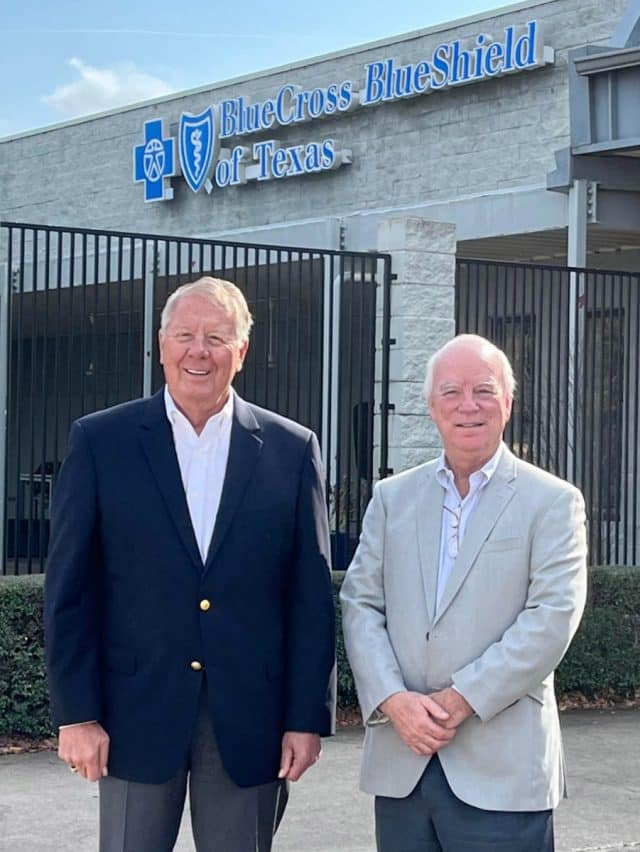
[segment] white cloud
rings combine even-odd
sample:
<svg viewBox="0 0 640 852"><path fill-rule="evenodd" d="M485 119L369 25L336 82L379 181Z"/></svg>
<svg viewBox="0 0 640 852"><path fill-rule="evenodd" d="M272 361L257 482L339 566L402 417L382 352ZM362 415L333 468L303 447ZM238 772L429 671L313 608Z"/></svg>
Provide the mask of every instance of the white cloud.
<svg viewBox="0 0 640 852"><path fill-rule="evenodd" d="M106 110L147 99L168 94L174 90L162 80L138 69L133 62L122 63L112 67L100 68L93 67L76 58L71 58L68 64L79 73L79 78L70 84L56 87L52 94L44 96L43 100L65 118L70 118Z"/></svg>

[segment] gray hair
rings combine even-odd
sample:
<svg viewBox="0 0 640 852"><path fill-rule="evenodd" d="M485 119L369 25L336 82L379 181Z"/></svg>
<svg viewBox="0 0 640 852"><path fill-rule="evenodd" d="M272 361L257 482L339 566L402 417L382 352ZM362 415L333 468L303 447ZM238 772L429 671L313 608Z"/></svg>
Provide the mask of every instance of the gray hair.
<svg viewBox="0 0 640 852"><path fill-rule="evenodd" d="M240 344L248 341L253 319L242 291L232 282L222 279L205 276L195 281L180 286L170 294L162 310L160 325L161 334L165 334L178 301L186 295L200 295L222 310L234 319L236 334L235 343Z"/></svg>
<svg viewBox="0 0 640 852"><path fill-rule="evenodd" d="M496 359L500 365L502 376L502 387L508 397L513 398L516 388L516 383L511 364L505 353L489 340L481 336L472 334L460 334L448 341L430 357L427 364L424 385L424 396L428 405L433 391L433 380L435 369L442 356L455 346L462 344L475 348L479 354Z"/></svg>

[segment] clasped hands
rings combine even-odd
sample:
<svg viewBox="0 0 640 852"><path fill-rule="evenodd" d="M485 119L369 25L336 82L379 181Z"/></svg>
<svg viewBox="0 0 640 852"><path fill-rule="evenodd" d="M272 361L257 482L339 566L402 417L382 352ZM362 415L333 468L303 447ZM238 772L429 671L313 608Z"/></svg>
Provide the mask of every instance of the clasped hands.
<svg viewBox="0 0 640 852"><path fill-rule="evenodd" d="M453 688L449 687L437 692L426 694L409 691L394 693L380 705L380 710L389 718L398 734L406 745L416 754L423 756L430 756L448 744L454 737L458 726L474 713L473 709L462 695Z"/></svg>

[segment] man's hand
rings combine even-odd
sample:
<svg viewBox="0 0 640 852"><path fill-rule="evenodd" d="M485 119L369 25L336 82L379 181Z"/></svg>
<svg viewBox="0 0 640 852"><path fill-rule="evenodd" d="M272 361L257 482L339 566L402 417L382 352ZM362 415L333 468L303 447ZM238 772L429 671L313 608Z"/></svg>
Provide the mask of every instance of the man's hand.
<svg viewBox="0 0 640 852"><path fill-rule="evenodd" d="M431 755L450 742L455 734L455 728L448 726L450 713L430 696L415 692L407 691L397 693L391 696L380 705L381 711L387 715L404 743L416 754L424 756Z"/></svg>
<svg viewBox="0 0 640 852"><path fill-rule="evenodd" d="M321 753L321 741L319 735L310 733L288 731L283 735L280 768L278 778L297 781L308 768L319 760Z"/></svg>
<svg viewBox="0 0 640 852"><path fill-rule="evenodd" d="M475 712L463 696L453 688L449 687L441 691L429 694L436 702L449 713L449 718L445 723L445 728L455 729Z"/></svg>
<svg viewBox="0 0 640 852"><path fill-rule="evenodd" d="M96 781L107 774L107 766L109 746L109 737L100 724L95 722L60 728L59 734L58 757L89 781Z"/></svg>

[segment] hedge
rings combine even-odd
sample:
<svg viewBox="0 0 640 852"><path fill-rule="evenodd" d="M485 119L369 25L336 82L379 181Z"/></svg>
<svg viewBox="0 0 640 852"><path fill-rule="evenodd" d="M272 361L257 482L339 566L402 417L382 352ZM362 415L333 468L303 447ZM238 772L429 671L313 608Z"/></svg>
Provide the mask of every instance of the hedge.
<svg viewBox="0 0 640 852"><path fill-rule="evenodd" d="M560 695L570 692L580 692L590 697L601 693L611 693L621 697L632 695L640 686L640 567L599 566L589 569L589 591L586 609L581 625L563 661L556 672L556 693ZM340 706L347 707L357 703L353 678L345 653L341 629L341 618L337 614L338 702ZM345 572L334 572L334 593L336 598Z"/></svg>
<svg viewBox="0 0 640 852"><path fill-rule="evenodd" d="M556 686L559 694L574 690L589 695L606 692L623 696L631 694L640 686L640 567L598 567L590 569L590 591L584 619L571 647L557 673ZM43 576L36 575L27 577L0 577L0 735L50 736L52 731L48 716L48 698L44 667L42 609ZM338 702L341 707L353 707L357 701L352 675L346 658L342 636L340 610L337 605ZM344 573L334 572L334 593L336 601Z"/></svg>
<svg viewBox="0 0 640 852"><path fill-rule="evenodd" d="M608 691L624 696L631 695L640 687L640 567L618 567L603 566L589 569L589 592L586 610L578 632L556 674L556 690L559 695L573 690L582 692L589 696Z"/></svg>
<svg viewBox="0 0 640 852"><path fill-rule="evenodd" d="M51 736L52 730L48 715L48 694L45 674L43 644L42 598L44 579L42 575L11 577L0 577L0 735Z"/></svg>

